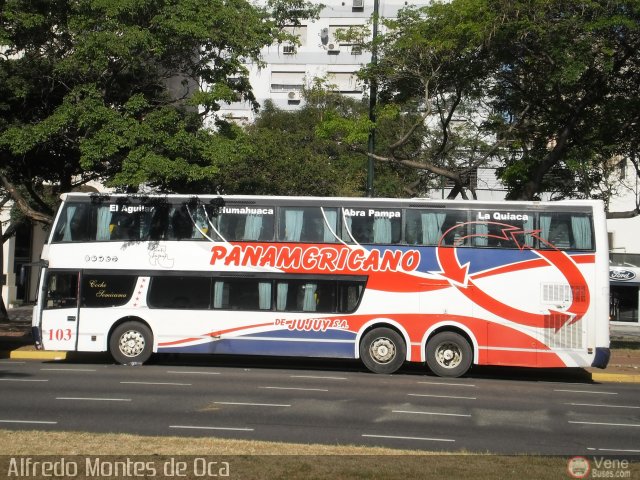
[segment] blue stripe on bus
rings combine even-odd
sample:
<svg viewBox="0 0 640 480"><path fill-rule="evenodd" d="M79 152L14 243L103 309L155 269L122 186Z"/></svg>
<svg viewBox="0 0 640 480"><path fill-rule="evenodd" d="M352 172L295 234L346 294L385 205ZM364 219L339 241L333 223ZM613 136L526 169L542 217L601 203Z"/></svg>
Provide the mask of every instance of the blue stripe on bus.
<svg viewBox="0 0 640 480"><path fill-rule="evenodd" d="M469 272L470 274L511 264L540 258L534 251L527 249L520 250L516 249L478 248L471 248L461 247L456 249L456 252L460 265L470 262ZM416 271L425 272L437 272L442 271L438 262L436 247L410 246L382 246L374 248L382 252L389 250L400 250L404 252L408 250L419 250L421 259ZM369 247L369 251L374 249Z"/></svg>
<svg viewBox="0 0 640 480"><path fill-rule="evenodd" d="M225 339L195 345L159 348L158 353L189 353L212 354L260 355L279 356L322 357L331 358L355 358L353 341L343 343L315 341L308 342L279 340L257 340Z"/></svg>
<svg viewBox="0 0 640 480"><path fill-rule="evenodd" d="M356 333L349 331L328 329L326 332L319 331L281 330L276 330L244 335L244 338L248 337L257 338L263 337L289 339L316 339L320 341L333 340L346 340L355 341Z"/></svg>

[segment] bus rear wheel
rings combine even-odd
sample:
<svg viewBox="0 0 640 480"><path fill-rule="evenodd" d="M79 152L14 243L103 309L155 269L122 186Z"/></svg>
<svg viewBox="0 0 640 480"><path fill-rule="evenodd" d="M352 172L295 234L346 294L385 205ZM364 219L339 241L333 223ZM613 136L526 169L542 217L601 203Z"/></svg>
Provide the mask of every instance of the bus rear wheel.
<svg viewBox="0 0 640 480"><path fill-rule="evenodd" d="M464 336L454 332L442 332L437 334L427 342L426 353L426 359L429 369L436 375L442 377L459 377L465 374L471 366L472 360L472 350L471 346Z"/></svg>
<svg viewBox="0 0 640 480"><path fill-rule="evenodd" d="M360 345L360 355L363 363L372 373L387 374L395 372L402 366L406 357L406 347L403 339L400 334L390 328L380 327L372 330L365 334Z"/></svg>
<svg viewBox="0 0 640 480"><path fill-rule="evenodd" d="M109 342L110 353L116 362L122 364L141 364L147 361L152 354L153 338L151 331L147 326L139 322L133 321L128 321L115 328L111 335Z"/></svg>

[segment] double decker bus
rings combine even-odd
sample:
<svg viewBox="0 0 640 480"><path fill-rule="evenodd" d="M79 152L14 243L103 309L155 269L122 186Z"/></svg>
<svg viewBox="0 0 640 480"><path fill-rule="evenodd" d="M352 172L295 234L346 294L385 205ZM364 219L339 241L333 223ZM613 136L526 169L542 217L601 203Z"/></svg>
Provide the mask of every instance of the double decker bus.
<svg viewBox="0 0 640 480"><path fill-rule="evenodd" d="M144 363L154 353L242 354L360 359L372 373L393 373L406 362L424 362L435 375L453 377L464 375L473 364L536 367L606 367L609 357L609 303L608 248L603 204L598 201L527 202L438 201L419 199L324 198L304 197L83 194L65 193L43 253L38 302L34 308L33 325L38 347L50 350L97 352L109 351L119 364Z"/></svg>

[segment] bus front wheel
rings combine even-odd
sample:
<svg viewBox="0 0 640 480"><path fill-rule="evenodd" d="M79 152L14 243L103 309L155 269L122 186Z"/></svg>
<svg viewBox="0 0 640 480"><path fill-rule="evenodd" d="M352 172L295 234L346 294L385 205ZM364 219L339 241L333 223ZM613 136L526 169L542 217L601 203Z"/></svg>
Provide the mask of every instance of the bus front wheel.
<svg viewBox="0 0 640 480"><path fill-rule="evenodd" d="M142 364L150 358L152 352L153 342L153 337L149 328L140 322L130 321L122 324L115 328L111 335L109 342L110 352L115 361L121 364Z"/></svg>
<svg viewBox="0 0 640 480"><path fill-rule="evenodd" d="M401 367L406 357L406 347L403 339L400 334L390 328L380 327L372 330L365 334L360 345L360 355L363 363L372 373L387 374L393 373Z"/></svg>
<svg viewBox="0 0 640 480"><path fill-rule="evenodd" d="M464 375L470 367L472 362L472 348L466 338L459 334L454 332L442 332L437 334L427 342L426 353L426 359L429 369L436 375L442 377L458 377Z"/></svg>

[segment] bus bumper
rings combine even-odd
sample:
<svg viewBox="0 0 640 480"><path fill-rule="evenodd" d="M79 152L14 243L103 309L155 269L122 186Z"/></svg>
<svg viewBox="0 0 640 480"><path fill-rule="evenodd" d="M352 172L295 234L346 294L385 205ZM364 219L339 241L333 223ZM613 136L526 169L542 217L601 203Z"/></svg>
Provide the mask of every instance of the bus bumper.
<svg viewBox="0 0 640 480"><path fill-rule="evenodd" d="M596 347L595 357L593 361L591 366L594 367L603 369L607 367L610 359L610 349L603 347Z"/></svg>
<svg viewBox="0 0 640 480"><path fill-rule="evenodd" d="M32 326L32 336L36 350L42 350L43 348L41 340L40 330L39 327Z"/></svg>

